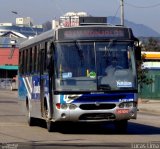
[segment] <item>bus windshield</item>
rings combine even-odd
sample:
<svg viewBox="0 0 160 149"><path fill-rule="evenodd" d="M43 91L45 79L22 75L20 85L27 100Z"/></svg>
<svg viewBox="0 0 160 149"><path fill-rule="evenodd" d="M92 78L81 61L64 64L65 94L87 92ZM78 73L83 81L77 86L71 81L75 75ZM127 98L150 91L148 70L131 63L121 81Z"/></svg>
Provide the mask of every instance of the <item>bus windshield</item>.
<svg viewBox="0 0 160 149"><path fill-rule="evenodd" d="M123 42L111 40L107 42L97 41L84 42L80 41L70 42L64 43L66 42L57 42L55 45L54 59L55 63L55 76L56 90L65 91L84 91L107 90L111 90L134 89L137 87L136 76L136 72L133 48L135 47L129 42Z"/></svg>

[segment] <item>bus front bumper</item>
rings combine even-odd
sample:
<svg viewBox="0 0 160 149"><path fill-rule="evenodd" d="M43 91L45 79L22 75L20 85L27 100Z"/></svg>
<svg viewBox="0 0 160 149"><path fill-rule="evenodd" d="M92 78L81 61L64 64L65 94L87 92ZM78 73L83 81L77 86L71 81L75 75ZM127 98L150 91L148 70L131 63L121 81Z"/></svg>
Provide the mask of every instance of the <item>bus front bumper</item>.
<svg viewBox="0 0 160 149"><path fill-rule="evenodd" d="M116 107L116 108L109 110L82 110L78 108L77 108L73 110L65 109L67 110L55 110L54 117L54 121L65 121L82 122L99 122L108 121L123 120L136 119L137 115L137 108L135 107L127 109L120 108Z"/></svg>

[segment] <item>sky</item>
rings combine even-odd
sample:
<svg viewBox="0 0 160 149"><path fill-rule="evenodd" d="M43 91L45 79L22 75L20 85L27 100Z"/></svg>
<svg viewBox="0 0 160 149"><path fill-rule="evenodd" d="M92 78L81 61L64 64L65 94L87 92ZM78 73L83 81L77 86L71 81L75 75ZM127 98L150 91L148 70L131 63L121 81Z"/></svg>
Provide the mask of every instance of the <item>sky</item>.
<svg viewBox="0 0 160 149"><path fill-rule="evenodd" d="M104 16L102 17L113 16L120 17L120 0L0 0L0 23L9 22L15 23L15 19L18 17L30 17L34 20L34 24L41 24L47 21L50 21L63 15L67 12L82 12L80 11L86 12L90 15L95 16ZM143 24L151 28L160 33L160 0L124 0L124 17L129 21L131 21L138 24ZM19 14L15 14L11 12L15 11Z"/></svg>

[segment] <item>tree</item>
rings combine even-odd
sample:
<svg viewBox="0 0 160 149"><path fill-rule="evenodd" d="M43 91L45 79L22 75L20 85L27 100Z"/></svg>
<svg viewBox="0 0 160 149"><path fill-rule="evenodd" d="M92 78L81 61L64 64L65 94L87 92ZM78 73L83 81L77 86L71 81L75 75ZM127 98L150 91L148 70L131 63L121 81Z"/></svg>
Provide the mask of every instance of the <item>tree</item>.
<svg viewBox="0 0 160 149"><path fill-rule="evenodd" d="M52 23L49 21L46 22L41 25L43 26L43 30L44 32L49 30L52 29Z"/></svg>
<svg viewBox="0 0 160 149"><path fill-rule="evenodd" d="M143 63L145 60L146 55L144 54L143 53L141 60L139 61L137 61L137 65L138 77L138 83L139 87L140 91L139 89L140 95L142 90L144 86L144 85L148 85L153 83L153 82L152 78L148 78L147 73L148 75L148 70L146 67L145 69Z"/></svg>
<svg viewBox="0 0 160 149"><path fill-rule="evenodd" d="M160 45L159 45L157 40L151 37L152 38L147 39L149 40L144 44L144 50L147 51L160 51Z"/></svg>

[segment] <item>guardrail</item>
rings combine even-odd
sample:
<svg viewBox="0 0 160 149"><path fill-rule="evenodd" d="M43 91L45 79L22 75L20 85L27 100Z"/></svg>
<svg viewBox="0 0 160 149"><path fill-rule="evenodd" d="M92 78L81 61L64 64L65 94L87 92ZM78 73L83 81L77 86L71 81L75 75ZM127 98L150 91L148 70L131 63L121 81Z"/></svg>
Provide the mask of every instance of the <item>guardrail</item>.
<svg viewBox="0 0 160 149"><path fill-rule="evenodd" d="M18 88L18 84L17 80L10 78L0 78L0 88L3 89L13 90L17 90Z"/></svg>

